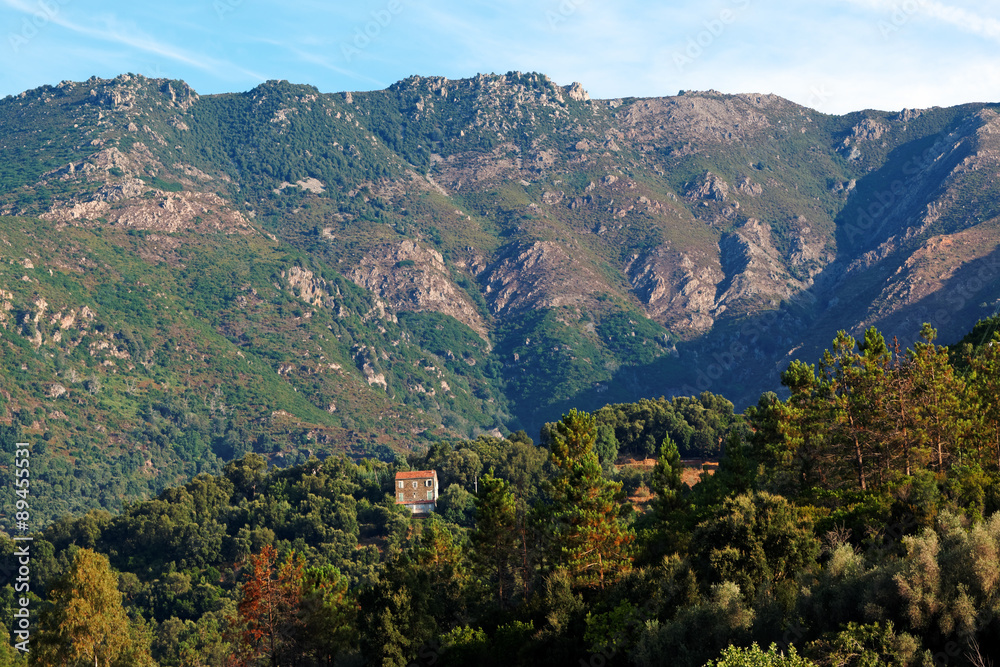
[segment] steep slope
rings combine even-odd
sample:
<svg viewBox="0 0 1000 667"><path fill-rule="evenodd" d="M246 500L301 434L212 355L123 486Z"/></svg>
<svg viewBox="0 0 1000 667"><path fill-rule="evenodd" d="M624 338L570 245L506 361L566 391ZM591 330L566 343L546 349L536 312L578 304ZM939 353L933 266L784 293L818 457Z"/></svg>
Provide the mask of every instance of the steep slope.
<svg viewBox="0 0 1000 667"><path fill-rule="evenodd" d="M312 87L272 81L245 93L201 97L184 83L129 75L47 87L0 100L0 338L8 382L1 389L0 419L17 421L45 445L64 490L71 469L96 471L114 459L132 486L103 489L106 505L172 482L253 448L280 460L344 447L388 455L431 439L524 427L532 432L565 409L710 389L745 405L776 385L790 354L811 359L840 330L879 325L908 345L924 320L935 323L946 342L995 309L999 295L998 116L992 105L828 116L773 96L691 92L660 99L591 100L580 85L559 86L543 75L512 73L457 80L411 77L380 92L324 94ZM81 508L100 494L91 478Z"/></svg>

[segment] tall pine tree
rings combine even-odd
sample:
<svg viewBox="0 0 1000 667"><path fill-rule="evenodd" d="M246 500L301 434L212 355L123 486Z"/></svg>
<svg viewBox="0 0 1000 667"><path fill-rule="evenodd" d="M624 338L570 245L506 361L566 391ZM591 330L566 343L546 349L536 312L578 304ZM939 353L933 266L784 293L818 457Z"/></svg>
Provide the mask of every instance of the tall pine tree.
<svg viewBox="0 0 1000 667"><path fill-rule="evenodd" d="M517 556L517 513L516 502L507 482L494 476L492 467L489 472L480 479L480 492L476 499L476 528L471 540L475 546L474 559L478 567L495 591L497 603L501 610L505 607L513 589L514 567Z"/></svg>
<svg viewBox="0 0 1000 667"><path fill-rule="evenodd" d="M914 393L914 413L919 425L915 434L918 440L929 449L938 472L944 472L952 454L964 444L970 429L970 422L964 416L961 403L965 390L965 381L956 375L950 363L947 349L934 344L937 334L930 324L924 323L921 333L924 343L917 343L911 354L911 374Z"/></svg>
<svg viewBox="0 0 1000 667"><path fill-rule="evenodd" d="M549 437L550 460L556 471L549 486L550 502L548 517L551 522L551 543L550 556L557 567L565 568L575 585L604 587L606 583L629 569L632 562L631 547L635 534L624 525L623 517L631 511L622 491L622 484L605 479L594 446L597 431L594 418L590 414L573 409L556 424Z"/></svg>
<svg viewBox="0 0 1000 667"><path fill-rule="evenodd" d="M971 372L968 377L969 393L965 404L975 406L974 415L977 448L981 450L986 445L989 463L994 464L1000 469L1000 332L996 332L990 341L976 355L969 358Z"/></svg>
<svg viewBox="0 0 1000 667"><path fill-rule="evenodd" d="M670 513L680 505L683 490L681 458L677 446L667 434L660 445L659 456L653 470L651 482L651 489L656 495L653 505L655 511L661 519L666 519Z"/></svg>

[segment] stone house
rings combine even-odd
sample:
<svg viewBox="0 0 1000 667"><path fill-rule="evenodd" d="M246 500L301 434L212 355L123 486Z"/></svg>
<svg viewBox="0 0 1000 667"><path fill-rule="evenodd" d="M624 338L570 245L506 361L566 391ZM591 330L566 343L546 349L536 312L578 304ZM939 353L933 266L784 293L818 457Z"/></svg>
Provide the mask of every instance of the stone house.
<svg viewBox="0 0 1000 667"><path fill-rule="evenodd" d="M426 514L435 511L439 493L438 480L436 470L421 471L397 472L395 476L395 486L396 502L405 506L414 514Z"/></svg>

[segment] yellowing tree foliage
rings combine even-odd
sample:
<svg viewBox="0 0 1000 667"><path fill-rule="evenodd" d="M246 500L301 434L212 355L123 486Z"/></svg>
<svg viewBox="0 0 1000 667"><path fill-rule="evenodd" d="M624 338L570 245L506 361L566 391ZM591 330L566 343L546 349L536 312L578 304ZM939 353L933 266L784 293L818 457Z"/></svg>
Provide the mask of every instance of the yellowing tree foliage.
<svg viewBox="0 0 1000 667"><path fill-rule="evenodd" d="M149 639L129 619L123 607L117 576L111 569L107 557L88 549L82 549L76 554L69 572L51 587L49 593L50 606L41 616L39 633L30 653L30 664L47 667L144 667L154 665L149 653Z"/></svg>

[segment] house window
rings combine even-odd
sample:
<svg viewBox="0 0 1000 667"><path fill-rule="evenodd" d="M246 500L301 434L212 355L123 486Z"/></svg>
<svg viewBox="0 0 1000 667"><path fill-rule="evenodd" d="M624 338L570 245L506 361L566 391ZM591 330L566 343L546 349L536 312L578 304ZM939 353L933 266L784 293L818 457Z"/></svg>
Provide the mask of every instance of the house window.
<svg viewBox="0 0 1000 667"><path fill-rule="evenodd" d="M429 490L426 492L427 496L427 500L433 500L433 491L431 490Z"/></svg>
<svg viewBox="0 0 1000 667"><path fill-rule="evenodd" d="M428 479L429 480L425 480L425 486L427 487L431 487L432 483L432 480Z"/></svg>
<svg viewBox="0 0 1000 667"><path fill-rule="evenodd" d="M404 488L404 483L403 481L399 481L398 483L398 487L401 489Z"/></svg>
<svg viewBox="0 0 1000 667"><path fill-rule="evenodd" d="M402 493L398 493L398 501L401 502L404 500L404 494Z"/></svg>
<svg viewBox="0 0 1000 667"><path fill-rule="evenodd" d="M412 484L412 485L415 490L418 486L418 482L417 481L413 481Z"/></svg>

